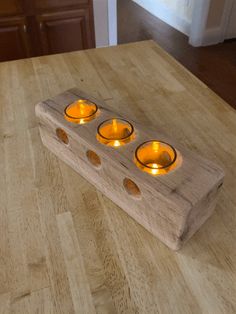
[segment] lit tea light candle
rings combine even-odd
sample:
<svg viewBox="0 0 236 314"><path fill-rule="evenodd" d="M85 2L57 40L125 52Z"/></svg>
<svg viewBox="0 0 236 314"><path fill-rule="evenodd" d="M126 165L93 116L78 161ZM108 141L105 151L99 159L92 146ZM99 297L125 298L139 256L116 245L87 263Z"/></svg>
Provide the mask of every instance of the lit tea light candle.
<svg viewBox="0 0 236 314"><path fill-rule="evenodd" d="M98 141L104 144L109 146L118 147L128 143L134 138L134 130L132 125L127 121L123 119L115 118L114 119L110 119L105 121L100 124L97 130L97 137Z"/></svg>
<svg viewBox="0 0 236 314"><path fill-rule="evenodd" d="M143 143L136 149L135 156L135 162L138 167L142 170L150 174L155 175L165 174L172 170L177 166L176 162L177 156L176 150L170 145L164 142L155 140L153 141L148 141Z"/></svg>
<svg viewBox="0 0 236 314"><path fill-rule="evenodd" d="M96 104L89 101L90 100L83 99L79 99L65 108L64 113L65 119L71 122L79 124L83 124L88 122L94 119L98 110L98 108Z"/></svg>

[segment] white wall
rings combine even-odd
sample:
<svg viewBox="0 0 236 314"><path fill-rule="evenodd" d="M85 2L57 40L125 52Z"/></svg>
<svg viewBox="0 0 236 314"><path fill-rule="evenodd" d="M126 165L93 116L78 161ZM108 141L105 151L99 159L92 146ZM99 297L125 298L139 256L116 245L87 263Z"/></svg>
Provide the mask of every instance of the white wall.
<svg viewBox="0 0 236 314"><path fill-rule="evenodd" d="M185 19L190 21L192 18L193 1L187 0L160 0L161 2L170 8L175 11L175 13Z"/></svg>
<svg viewBox="0 0 236 314"><path fill-rule="evenodd" d="M95 32L96 46L97 48L112 45L116 45L117 43L117 12L116 7L117 5L116 0L93 0L94 16Z"/></svg>
<svg viewBox="0 0 236 314"><path fill-rule="evenodd" d="M221 42L228 38L236 37L236 0L132 0L151 13L170 25L189 36L189 41L192 46L204 46L216 44Z"/></svg>
<svg viewBox="0 0 236 314"><path fill-rule="evenodd" d="M94 18L95 29L95 33L96 47L100 47L107 46L109 45L109 41L108 22L108 1L106 0L93 0Z"/></svg>
<svg viewBox="0 0 236 314"><path fill-rule="evenodd" d="M236 38L236 4L235 0L232 4L231 14L230 12L230 14L228 24L226 20L227 26L226 24L225 38L228 39Z"/></svg>
<svg viewBox="0 0 236 314"><path fill-rule="evenodd" d="M108 0L108 24L109 40L109 44L110 46L115 45L117 45L117 0Z"/></svg>
<svg viewBox="0 0 236 314"><path fill-rule="evenodd" d="M151 13L155 16L159 18L173 27L189 36L192 17L193 7L194 1L198 0L132 0Z"/></svg>
<svg viewBox="0 0 236 314"><path fill-rule="evenodd" d="M232 21L235 26L235 37L236 35L236 20L235 22L236 15L236 11L233 15L233 5L235 4L235 0L201 0L203 9L202 16L207 12L206 21L201 21L201 17L196 17L195 26L200 25L199 24L203 25L202 31L198 33L198 39L192 45L199 46L204 46L217 44L224 41L227 37L227 31L230 30L231 25L231 21L230 17L233 16ZM193 16L196 16L195 12ZM209 5L206 4L208 1Z"/></svg>

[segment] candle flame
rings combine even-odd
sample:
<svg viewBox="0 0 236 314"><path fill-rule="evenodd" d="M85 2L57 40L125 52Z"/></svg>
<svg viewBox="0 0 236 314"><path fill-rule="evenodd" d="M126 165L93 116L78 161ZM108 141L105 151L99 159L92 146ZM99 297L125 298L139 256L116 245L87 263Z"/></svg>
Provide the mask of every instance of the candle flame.
<svg viewBox="0 0 236 314"><path fill-rule="evenodd" d="M158 152L159 148L159 143L155 141L155 142L152 143L152 148L154 152Z"/></svg>
<svg viewBox="0 0 236 314"><path fill-rule="evenodd" d="M115 119L112 120L112 124L113 132L116 133L117 133L118 128L117 124L117 120Z"/></svg>
<svg viewBox="0 0 236 314"><path fill-rule="evenodd" d="M82 102L80 105L80 110L81 116L84 116L85 112L85 106Z"/></svg>

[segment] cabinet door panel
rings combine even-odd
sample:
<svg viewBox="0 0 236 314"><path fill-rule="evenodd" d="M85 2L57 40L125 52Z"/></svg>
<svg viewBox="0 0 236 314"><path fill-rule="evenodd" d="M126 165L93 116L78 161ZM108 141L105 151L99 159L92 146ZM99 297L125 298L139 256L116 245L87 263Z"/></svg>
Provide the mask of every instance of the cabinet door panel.
<svg viewBox="0 0 236 314"><path fill-rule="evenodd" d="M79 9L81 10L68 11L42 15L38 17L38 21L40 30L41 37L41 41L43 48L43 54L49 54L58 53L84 49L94 47L93 32L89 17L89 11L86 9Z"/></svg>
<svg viewBox="0 0 236 314"><path fill-rule="evenodd" d="M0 3L0 16L5 16L16 15L22 13L22 4L21 0L1 0Z"/></svg>
<svg viewBox="0 0 236 314"><path fill-rule="evenodd" d="M26 22L24 18L18 17L20 18L15 18L5 19L0 20L0 61L4 61L17 59L29 57L30 53L30 49L28 41L27 28Z"/></svg>
<svg viewBox="0 0 236 314"><path fill-rule="evenodd" d="M91 0L34 0L35 6L38 9L42 9L59 8L66 7L77 6L81 4L89 4Z"/></svg>

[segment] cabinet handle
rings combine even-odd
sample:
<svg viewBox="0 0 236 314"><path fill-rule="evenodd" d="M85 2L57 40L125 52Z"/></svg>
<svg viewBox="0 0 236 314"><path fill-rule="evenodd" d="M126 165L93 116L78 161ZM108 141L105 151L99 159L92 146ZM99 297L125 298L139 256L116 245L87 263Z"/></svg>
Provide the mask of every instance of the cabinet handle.
<svg viewBox="0 0 236 314"><path fill-rule="evenodd" d="M40 21L39 25L41 32L43 29L43 23L41 22Z"/></svg>
<svg viewBox="0 0 236 314"><path fill-rule="evenodd" d="M24 23L23 28L23 30L26 34L27 32L27 27Z"/></svg>

